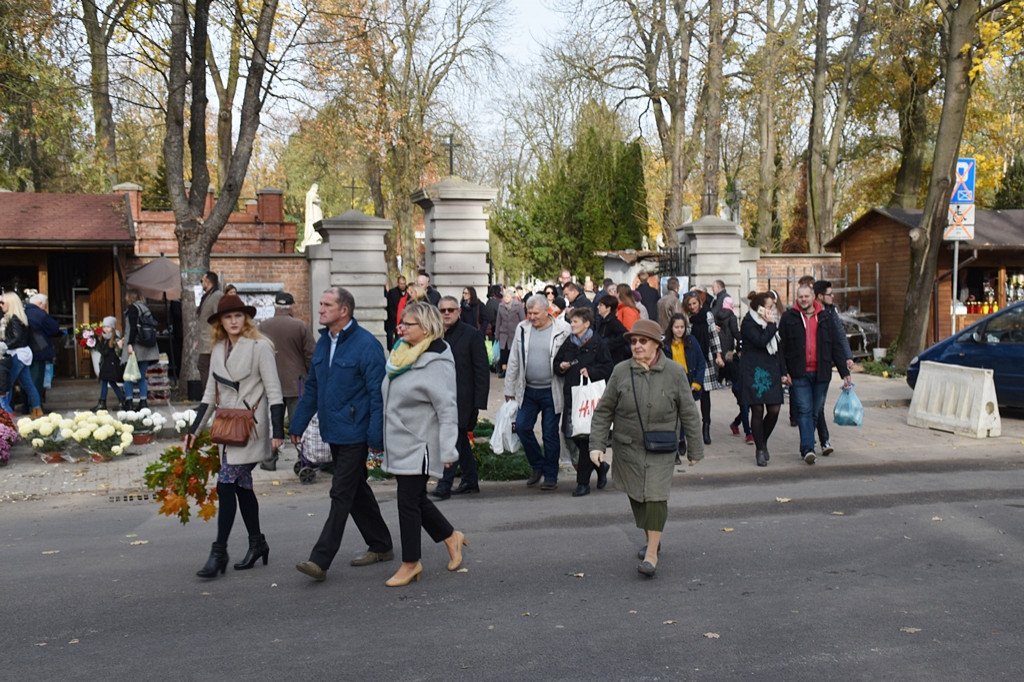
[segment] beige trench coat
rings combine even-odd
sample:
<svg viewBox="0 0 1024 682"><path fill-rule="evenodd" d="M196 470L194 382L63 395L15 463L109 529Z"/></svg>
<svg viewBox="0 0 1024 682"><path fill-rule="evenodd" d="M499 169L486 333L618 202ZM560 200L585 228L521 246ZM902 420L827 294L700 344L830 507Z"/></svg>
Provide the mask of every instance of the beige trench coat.
<svg viewBox="0 0 1024 682"><path fill-rule="evenodd" d="M270 405L284 404L273 350L269 342L264 339L253 339L241 337L225 362L226 342L216 343L211 350L210 374L202 401L215 409L207 412L207 418L217 407L245 409L259 402L256 412L257 437L250 439L245 447L219 446L228 464L235 465L259 462L269 458L271 453L271 440ZM218 386L214 374L239 383L238 391L222 384Z"/></svg>

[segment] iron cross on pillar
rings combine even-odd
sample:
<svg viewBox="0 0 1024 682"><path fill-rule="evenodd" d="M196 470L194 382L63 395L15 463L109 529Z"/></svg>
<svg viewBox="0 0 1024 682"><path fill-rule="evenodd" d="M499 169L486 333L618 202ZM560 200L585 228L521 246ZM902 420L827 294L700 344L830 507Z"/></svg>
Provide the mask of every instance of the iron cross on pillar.
<svg viewBox="0 0 1024 682"><path fill-rule="evenodd" d="M363 189L363 186L356 186L354 178L352 178L349 186L344 186L343 189L350 191L350 208L355 208L355 194L357 189Z"/></svg>
<svg viewBox="0 0 1024 682"><path fill-rule="evenodd" d="M441 143L448 149L449 161L449 176L454 176L454 151L456 147L462 147L462 143L454 143L454 134L449 134L447 142Z"/></svg>

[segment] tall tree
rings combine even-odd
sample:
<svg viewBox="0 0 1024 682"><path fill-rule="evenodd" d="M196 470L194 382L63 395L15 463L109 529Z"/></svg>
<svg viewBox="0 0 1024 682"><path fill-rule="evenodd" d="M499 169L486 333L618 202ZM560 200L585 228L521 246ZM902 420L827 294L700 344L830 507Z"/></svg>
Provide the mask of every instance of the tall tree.
<svg viewBox="0 0 1024 682"><path fill-rule="evenodd" d="M108 190L119 182L116 132L110 86L110 45L127 11L140 0L115 0L105 7L101 7L95 0L81 0L82 10L81 20L84 27L89 49L91 103L93 112L96 148L104 162Z"/></svg>
<svg viewBox="0 0 1024 682"><path fill-rule="evenodd" d="M722 0L710 0L709 6L708 35L708 59L707 76L705 84L707 113L705 119L705 134L703 160L703 191L702 214L707 215L717 215L720 175L722 116L722 101L724 85L723 72L724 46Z"/></svg>
<svg viewBox="0 0 1024 682"><path fill-rule="evenodd" d="M244 93L240 111L237 136L229 164L222 176L221 191L210 214L204 216L204 207L210 183L206 134L206 86L208 75L207 53L210 0L171 0L169 66L164 148L169 196L176 221L175 230L181 268L183 306L187 309L196 303L192 293L202 274L208 270L211 249L237 203L248 168L263 106L269 85L264 80L268 65L269 48L277 10L277 0L263 0L249 47ZM195 345L186 343L182 354L185 379L198 378L198 351ZM184 315L184 338L195 338L201 332L199 320L192 315ZM188 114L188 157L190 161L191 189L185 187L185 149L186 110Z"/></svg>
<svg viewBox="0 0 1024 682"><path fill-rule="evenodd" d="M812 78L811 107L811 124L808 139L808 212L807 245L811 253L820 253L822 244L831 239L835 231L834 207L836 175L850 97L854 65L859 51L867 13L867 0L859 0L853 22L852 36L842 52L841 59L842 75L835 87L834 105L830 112L826 109L830 100L826 95L829 82L829 25L834 21L832 0L818 0L815 36L815 57ZM826 134L826 117L829 113L832 120L832 130Z"/></svg>
<svg viewBox="0 0 1024 682"><path fill-rule="evenodd" d="M951 191L954 169L958 157L973 82L979 65L975 63L982 48L980 22L997 10L1012 3L1020 10L1020 0L997 0L983 7L980 0L939 0L937 4L942 14L942 36L945 49L944 62L944 96L935 145L930 182L920 225L910 231L911 263L895 365L904 367L925 345L931 306L925 303L931 299ZM1001 16L1019 32L1019 11ZM988 42L996 37L989 30Z"/></svg>
<svg viewBox="0 0 1024 682"><path fill-rule="evenodd" d="M694 151L699 145L699 133L703 129L704 111L698 107L691 111L689 107L692 97L690 72L691 52L698 21L704 11L703 5L692 6L685 0L578 0L574 30L558 53L562 62L574 71L578 77L588 79L622 92L623 102L638 99L648 104L653 115L657 135L670 177L662 228L669 245L677 242L677 230L682 224L685 186L694 165ZM692 123L691 136L687 135L687 123Z"/></svg>

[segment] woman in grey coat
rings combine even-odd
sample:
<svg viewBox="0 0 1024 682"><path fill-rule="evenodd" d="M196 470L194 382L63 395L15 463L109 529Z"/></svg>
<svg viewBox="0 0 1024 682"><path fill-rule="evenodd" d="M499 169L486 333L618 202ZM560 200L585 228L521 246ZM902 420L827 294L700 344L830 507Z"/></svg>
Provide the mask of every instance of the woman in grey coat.
<svg viewBox="0 0 1024 682"><path fill-rule="evenodd" d="M390 587L403 586L421 578L421 527L436 542L444 542L450 555L448 571L457 570L462 563L462 545L468 545L464 534L453 527L427 496L426 486L429 477L441 478L444 469L459 459L456 445L458 430L455 364L450 347L443 340L444 328L440 313L435 306L422 302L406 305L397 326L400 338L388 357L385 379L382 384L384 445L383 470L397 477L397 500L402 550L402 566L385 584Z"/></svg>
<svg viewBox="0 0 1024 682"><path fill-rule="evenodd" d="M258 332L253 322L255 307L245 305L237 295L224 295L218 303L217 312L209 318L213 342L211 352L210 372L203 398L185 441L187 448L193 449L198 432L207 419L210 405L217 409L255 409L256 431L244 446L219 445L221 464L217 485L219 505L217 537L205 566L196 574L209 579L225 572L228 559L226 546L238 508L249 535L249 549L244 559L233 566L237 570L251 569L260 558L266 566L269 556L269 547L260 529L258 501L253 489L252 469L270 455L271 449L281 448L284 437L284 405L273 348L269 340Z"/></svg>
<svg viewBox="0 0 1024 682"><path fill-rule="evenodd" d="M141 377L137 382L124 381L125 398L122 407L126 410L133 410L133 399L135 384L138 385L140 398L137 409L147 408L148 386L146 373L150 364L159 359L160 353L157 345L147 346L137 343L139 322L140 317L149 310L145 303L145 298L139 290L133 288L127 290L123 325L124 335L124 342L121 353L121 364L126 363L131 355L135 355L138 364Z"/></svg>
<svg viewBox="0 0 1024 682"><path fill-rule="evenodd" d="M615 366L592 421L590 440L592 462L599 467L611 426L614 421L612 473L615 487L627 493L637 526L645 531L647 545L640 550L638 572L653 578L657 564L661 538L667 518L668 502L676 452L652 452L646 449L644 433L656 430L678 435L681 423L684 433L696 433L700 426L700 416L692 397L690 383L682 366L664 357L660 326L653 320L638 320L626 335L634 357ZM691 466L703 458L703 445L699 439L692 439L686 454Z"/></svg>

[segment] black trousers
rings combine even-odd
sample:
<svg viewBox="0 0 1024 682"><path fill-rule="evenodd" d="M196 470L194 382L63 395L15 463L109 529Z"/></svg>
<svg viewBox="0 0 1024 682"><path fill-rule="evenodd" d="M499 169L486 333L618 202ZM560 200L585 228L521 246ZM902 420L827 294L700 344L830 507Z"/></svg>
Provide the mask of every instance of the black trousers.
<svg viewBox="0 0 1024 682"><path fill-rule="evenodd" d="M577 485L590 485L591 475L596 469L590 457L589 434L582 436L574 436L572 439L576 445L579 451L579 456L577 466L577 474L576 479Z"/></svg>
<svg viewBox="0 0 1024 682"><path fill-rule="evenodd" d="M397 500L402 550L402 561L411 563L419 561L421 557L421 528L426 531L434 542L441 542L452 535L454 528L427 496L426 486L429 475L397 475Z"/></svg>
<svg viewBox="0 0 1024 682"><path fill-rule="evenodd" d="M442 478L438 485L441 490L450 489L454 482L457 467L461 469L462 482L471 485L478 485L478 475L476 461L468 435L469 429L460 427L456 446L459 456L458 464L445 468Z"/></svg>
<svg viewBox="0 0 1024 682"><path fill-rule="evenodd" d="M329 568L340 547L345 527L350 514L370 551L381 553L391 550L393 546L391 535L382 517L377 501L367 481L368 476L366 467L367 447L365 443L350 445L330 444L334 469L330 493L331 503L329 515L309 559L325 570Z"/></svg>

